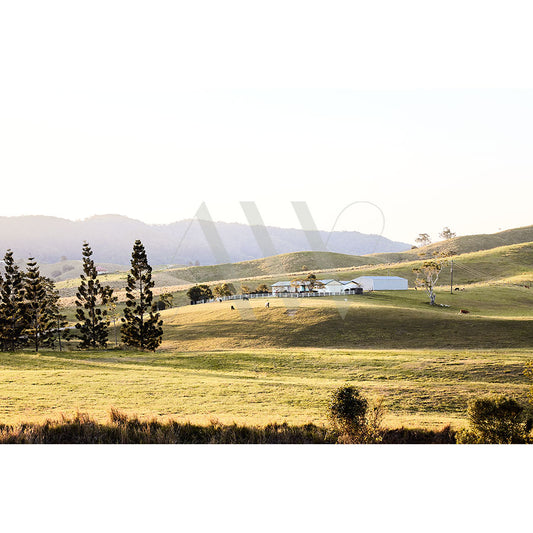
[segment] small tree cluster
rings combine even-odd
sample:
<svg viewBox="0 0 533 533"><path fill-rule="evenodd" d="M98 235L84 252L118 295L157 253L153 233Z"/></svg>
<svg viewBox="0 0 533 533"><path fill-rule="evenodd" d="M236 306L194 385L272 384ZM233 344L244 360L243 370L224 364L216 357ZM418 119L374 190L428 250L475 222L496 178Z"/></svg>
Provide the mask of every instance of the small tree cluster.
<svg viewBox="0 0 533 533"><path fill-rule="evenodd" d="M196 285L192 287L188 290L186 294L192 303L196 303L200 301L212 299L213 298L213 294L211 289L208 285L204 284L199 284L201 285Z"/></svg>
<svg viewBox="0 0 533 533"><path fill-rule="evenodd" d="M234 285L230 283L223 283L221 284L215 285L212 290L212 294L216 297L222 297L231 296L237 293L236 292Z"/></svg>
<svg viewBox="0 0 533 533"><path fill-rule="evenodd" d="M254 289L256 290L252 290L249 286L245 285L241 285L241 293L242 295L255 294L263 294L268 293L270 292L270 288L265 284L260 284Z"/></svg>
<svg viewBox="0 0 533 533"><path fill-rule="evenodd" d="M53 281L41 275L39 267L33 257L27 261L27 268L25 272L20 269L14 260L12 250L7 250L4 259L4 275L0 277L0 341L2 350L14 350L31 344L37 352L42 347L53 347L56 341L60 340L61 331L67 324L65 318L60 312L59 295L55 288Z"/></svg>

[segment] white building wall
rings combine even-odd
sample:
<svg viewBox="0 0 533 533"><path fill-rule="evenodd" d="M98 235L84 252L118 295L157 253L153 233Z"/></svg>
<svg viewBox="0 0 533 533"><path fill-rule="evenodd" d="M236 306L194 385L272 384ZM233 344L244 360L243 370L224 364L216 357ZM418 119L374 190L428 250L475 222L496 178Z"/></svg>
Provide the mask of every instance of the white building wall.
<svg viewBox="0 0 533 533"><path fill-rule="evenodd" d="M325 285L325 292L328 293L336 292L340 292L342 291L344 287L341 283L333 281Z"/></svg>
<svg viewBox="0 0 533 533"><path fill-rule="evenodd" d="M362 286L364 292L365 291L370 291L374 290L374 284L372 279L371 278L359 277L361 278L356 278L354 281Z"/></svg>
<svg viewBox="0 0 533 533"><path fill-rule="evenodd" d="M374 279L374 290L408 290L408 281L405 279Z"/></svg>
<svg viewBox="0 0 533 533"><path fill-rule="evenodd" d="M356 278L354 281L361 284L364 291L379 290L408 290L408 280L403 278L395 279L396 278L391 279L384 277L383 278L377 277L366 277L362 276L364 277Z"/></svg>

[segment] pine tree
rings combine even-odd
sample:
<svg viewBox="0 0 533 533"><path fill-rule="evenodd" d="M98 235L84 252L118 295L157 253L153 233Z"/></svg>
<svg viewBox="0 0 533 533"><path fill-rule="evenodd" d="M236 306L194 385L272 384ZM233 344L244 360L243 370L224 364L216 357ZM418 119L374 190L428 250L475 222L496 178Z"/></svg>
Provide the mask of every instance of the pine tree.
<svg viewBox="0 0 533 533"><path fill-rule="evenodd" d="M7 351L7 321L4 317L3 313L0 310L0 351ZM1 291L4 283L4 281L1 271L0 274L0 306L2 302L2 295Z"/></svg>
<svg viewBox="0 0 533 533"><path fill-rule="evenodd" d="M122 340L127 345L155 351L157 347L161 344L163 332L160 316L153 301L152 289L155 285L151 278L152 269L148 263L145 249L140 240L136 240L133 248L130 272L127 277L126 300L122 329Z"/></svg>
<svg viewBox="0 0 533 533"><path fill-rule="evenodd" d="M23 337L23 333L26 326L25 322L24 301L24 274L15 263L12 250L8 250L4 257L4 277L0 286L0 313L1 321L0 330L2 349L13 350L24 343Z"/></svg>
<svg viewBox="0 0 533 533"><path fill-rule="evenodd" d="M75 326L80 332L79 338L81 339L80 348L89 348L106 347L108 340L108 330L109 326L108 311L105 307L112 298L112 289L108 286L102 286L97 278L97 272L95 264L91 257L93 253L88 243L84 242L82 250L83 260L83 272L80 276L81 280L76 297L76 304L77 308L76 315L78 322Z"/></svg>
<svg viewBox="0 0 533 533"><path fill-rule="evenodd" d="M33 258L29 258L27 265L27 271L25 275L25 303L24 308L25 312L26 328L25 333L31 341L37 353L40 347L53 347L60 328L64 328L66 324L65 317L60 314L59 307L59 294L55 289L53 281L42 276L38 266Z"/></svg>

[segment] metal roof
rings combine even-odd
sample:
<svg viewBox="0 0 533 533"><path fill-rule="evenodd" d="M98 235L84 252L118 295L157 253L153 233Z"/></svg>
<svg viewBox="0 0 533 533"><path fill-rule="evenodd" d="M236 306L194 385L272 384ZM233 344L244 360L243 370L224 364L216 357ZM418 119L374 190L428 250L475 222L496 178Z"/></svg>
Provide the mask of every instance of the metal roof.
<svg viewBox="0 0 533 533"><path fill-rule="evenodd" d="M408 281L406 280L408 279L397 276L361 276L351 281L354 281L358 279L370 279L395 280L399 280Z"/></svg>

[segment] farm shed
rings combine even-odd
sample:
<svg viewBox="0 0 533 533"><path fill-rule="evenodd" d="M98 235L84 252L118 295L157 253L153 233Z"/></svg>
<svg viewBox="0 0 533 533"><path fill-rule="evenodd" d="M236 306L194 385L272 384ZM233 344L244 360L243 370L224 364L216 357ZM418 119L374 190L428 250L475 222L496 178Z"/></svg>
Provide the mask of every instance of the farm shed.
<svg viewBox="0 0 533 533"><path fill-rule="evenodd" d="M408 280L397 276L362 276L354 279L353 281L361 285L364 291L396 290L408 290Z"/></svg>
<svg viewBox="0 0 533 533"><path fill-rule="evenodd" d="M272 285L272 292L273 294L285 292L296 292L296 287L292 286L290 281L278 281Z"/></svg>
<svg viewBox="0 0 533 533"><path fill-rule="evenodd" d="M325 279L323 280L319 280L322 285L315 288L316 292L325 293L334 293L343 291L343 286L339 281L331 279Z"/></svg>
<svg viewBox="0 0 533 533"><path fill-rule="evenodd" d="M289 281L278 281L272 285L272 294L285 293L306 293L311 292L325 295L330 294L358 294L362 291L362 287L357 283L353 281L340 281L332 279L323 279L321 280L316 280L319 282L312 291L309 290L309 285L302 283L292 283Z"/></svg>

